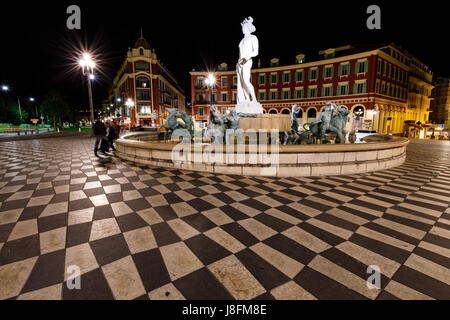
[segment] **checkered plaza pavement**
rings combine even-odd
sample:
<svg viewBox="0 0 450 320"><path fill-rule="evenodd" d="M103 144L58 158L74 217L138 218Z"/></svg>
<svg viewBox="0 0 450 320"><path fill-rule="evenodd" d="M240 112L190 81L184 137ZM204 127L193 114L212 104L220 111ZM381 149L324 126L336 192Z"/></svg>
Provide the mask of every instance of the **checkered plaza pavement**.
<svg viewBox="0 0 450 320"><path fill-rule="evenodd" d="M409 145L407 162L400 167L375 173L330 177L304 178L264 178L218 175L135 165L112 157L98 158L94 156L92 137L0 142L0 299L237 299L241 300L262 299L450 299L450 148ZM380 266L381 274L381 290L369 290L366 284L367 268L372 265ZM69 290L66 284L69 266L79 266L81 290Z"/></svg>

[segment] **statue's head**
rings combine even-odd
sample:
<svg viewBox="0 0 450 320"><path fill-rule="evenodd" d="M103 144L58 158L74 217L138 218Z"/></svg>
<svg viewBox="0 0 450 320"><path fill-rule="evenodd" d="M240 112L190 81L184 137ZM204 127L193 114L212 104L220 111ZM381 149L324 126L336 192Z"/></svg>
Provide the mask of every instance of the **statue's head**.
<svg viewBox="0 0 450 320"><path fill-rule="evenodd" d="M251 17L249 17L245 19L244 20L241 24L242 28L242 32L245 34L250 34L256 31L256 29L254 25L253 24L253 18Z"/></svg>

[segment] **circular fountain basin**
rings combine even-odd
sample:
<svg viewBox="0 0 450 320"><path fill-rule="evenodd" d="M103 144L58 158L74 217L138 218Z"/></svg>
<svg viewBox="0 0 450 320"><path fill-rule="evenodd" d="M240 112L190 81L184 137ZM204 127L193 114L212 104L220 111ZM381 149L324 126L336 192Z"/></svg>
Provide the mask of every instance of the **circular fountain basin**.
<svg viewBox="0 0 450 320"><path fill-rule="evenodd" d="M141 164L192 171L199 171L220 174L255 176L298 177L316 176L347 175L364 173L392 168L403 164L406 159L406 149L409 139L386 135L370 135L357 140L361 143L349 144L295 145L263 146L253 145L229 146L225 145L214 147L208 144L184 145L179 143L158 141L158 135L146 133L132 133L116 141L116 154L119 158Z"/></svg>

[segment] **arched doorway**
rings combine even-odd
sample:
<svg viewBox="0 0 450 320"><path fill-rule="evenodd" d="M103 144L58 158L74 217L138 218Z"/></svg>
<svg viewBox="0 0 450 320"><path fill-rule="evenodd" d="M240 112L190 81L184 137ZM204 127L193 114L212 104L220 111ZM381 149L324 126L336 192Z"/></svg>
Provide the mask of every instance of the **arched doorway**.
<svg viewBox="0 0 450 320"><path fill-rule="evenodd" d="M290 113L290 110L285 108L285 109L282 110L281 114L285 114L290 115L291 111Z"/></svg>
<svg viewBox="0 0 450 320"><path fill-rule="evenodd" d="M307 112L307 122L309 123L315 121L317 118L317 109L313 107L313 108L308 109Z"/></svg>
<svg viewBox="0 0 450 320"><path fill-rule="evenodd" d="M275 109L270 109L269 112L269 114L278 114L278 111Z"/></svg>

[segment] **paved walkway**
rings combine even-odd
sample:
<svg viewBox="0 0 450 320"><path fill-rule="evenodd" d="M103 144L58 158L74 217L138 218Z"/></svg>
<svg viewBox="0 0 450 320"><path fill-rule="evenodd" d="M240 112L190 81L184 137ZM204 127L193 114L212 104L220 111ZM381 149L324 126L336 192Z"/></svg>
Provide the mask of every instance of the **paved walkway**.
<svg viewBox="0 0 450 320"><path fill-rule="evenodd" d="M288 179L252 178L208 174L136 166L111 158L98 159L93 155L91 138L64 138L0 143L0 299L248 299L450 299L450 149L411 145L408 149L408 159L404 166L371 174L321 178ZM372 264L381 269L381 290L369 290L366 285L367 269ZM65 282L72 273L70 266L79 267L81 289L69 290Z"/></svg>

